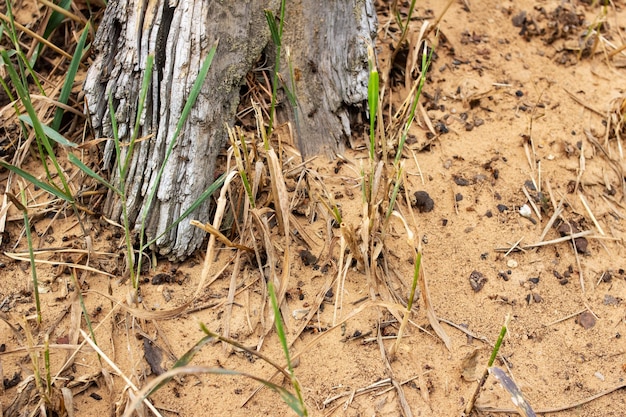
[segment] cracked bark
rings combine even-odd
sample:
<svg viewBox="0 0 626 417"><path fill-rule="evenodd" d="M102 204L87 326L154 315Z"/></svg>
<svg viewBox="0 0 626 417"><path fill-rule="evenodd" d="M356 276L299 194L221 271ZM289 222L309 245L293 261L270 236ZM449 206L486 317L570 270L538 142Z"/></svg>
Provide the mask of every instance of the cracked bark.
<svg viewBox="0 0 626 417"><path fill-rule="evenodd" d="M140 137L151 137L136 145L127 179L128 211L132 225L140 222L144 203L162 163L190 89L212 44L219 38L219 45L210 70L199 97L168 161L155 198L148 209L146 234L149 239L158 236L193 203L214 179L215 161L227 138L224 125L234 123L240 88L247 72L251 70L271 40L263 10L278 12L279 0L114 0L109 3L94 43L96 57L88 73L84 88L94 128L100 137L113 137L107 99L111 95L121 140L127 140L133 128L142 77L148 55L154 54L156 63L145 111L141 118ZM289 119L297 127L298 145L304 155L340 152L350 134L350 116L364 109L367 98L367 45L374 42L376 18L372 0L327 0L321 8L317 2L305 0L287 0L283 46L290 49L292 65L298 69L299 77L295 80L298 105L296 112L286 103L279 110L279 119ZM205 233L184 221L157 241L155 248L162 255L179 260L188 256L202 243ZM103 210L107 217L119 221L122 210L118 198L110 193ZM115 174L115 153L110 140L105 147L104 168ZM210 202L206 201L191 216L207 223ZM284 61L281 77L291 85Z"/></svg>

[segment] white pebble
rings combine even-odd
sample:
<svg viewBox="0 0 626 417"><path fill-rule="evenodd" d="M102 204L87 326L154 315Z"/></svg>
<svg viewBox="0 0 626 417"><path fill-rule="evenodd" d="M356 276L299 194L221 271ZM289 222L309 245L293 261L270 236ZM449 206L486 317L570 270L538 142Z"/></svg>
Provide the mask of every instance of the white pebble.
<svg viewBox="0 0 626 417"><path fill-rule="evenodd" d="M520 215L527 218L531 216L532 213L530 207L526 204L525 204L519 208L519 211Z"/></svg>
<svg viewBox="0 0 626 417"><path fill-rule="evenodd" d="M516 268L518 266L518 262L513 259L509 259L507 262L507 266L510 268Z"/></svg>

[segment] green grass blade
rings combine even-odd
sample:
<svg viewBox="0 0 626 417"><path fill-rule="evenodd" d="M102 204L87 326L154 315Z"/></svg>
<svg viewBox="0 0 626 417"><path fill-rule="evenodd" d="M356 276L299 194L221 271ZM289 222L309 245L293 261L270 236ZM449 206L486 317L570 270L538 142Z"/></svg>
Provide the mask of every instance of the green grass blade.
<svg viewBox="0 0 626 417"><path fill-rule="evenodd" d="M81 287L79 283L77 278L75 269L72 269L71 274L73 282L77 292L77 295L82 312L93 343L97 346L97 342L91 321L85 305ZM97 358L102 366L102 360L99 353Z"/></svg>
<svg viewBox="0 0 626 417"><path fill-rule="evenodd" d="M54 10L49 19L43 34L42 37L48 40L53 31L57 29L62 22L66 19L66 16ZM30 63L33 67L38 59L40 54L43 49L44 45L40 43L37 46L33 54L30 59ZM57 5L65 10L69 10L71 4L71 0L63 0Z"/></svg>
<svg viewBox="0 0 626 417"><path fill-rule="evenodd" d="M41 124L43 131L48 138L61 145L73 148L76 148L78 145L70 141L63 136L55 129L44 124ZM34 124L32 120L29 115L19 115L18 119L30 126L34 128Z"/></svg>
<svg viewBox="0 0 626 417"><path fill-rule="evenodd" d="M20 190L21 198L21 204L24 220L24 225L29 254L31 273L34 290L35 301L36 307L37 323L41 325L42 319L41 308L39 292L37 270L35 260L31 230L27 207L27 202L25 190L23 188Z"/></svg>
<svg viewBox="0 0 626 417"><path fill-rule="evenodd" d="M4 161L0 160L0 165L9 170L13 172L23 178L27 181L42 189L59 198L66 201L71 204L75 203L72 197L67 195L57 188L52 186L49 184L38 179L29 173L15 166Z"/></svg>
<svg viewBox="0 0 626 417"><path fill-rule="evenodd" d="M419 278L419 274L421 265L421 256L422 258L421 252L418 251L416 254L414 269L414 274L410 293L407 306L407 311L411 311L415 296L416 289Z"/></svg>
<svg viewBox="0 0 626 417"><path fill-rule="evenodd" d="M268 282L268 291L270 295L270 299L275 319L275 325L278 337L280 341L282 349L288 365L288 369L290 373L293 373L289 350L287 342L286 336L282 322L280 311L273 284L272 282Z"/></svg>
<svg viewBox="0 0 626 417"><path fill-rule="evenodd" d="M85 45L90 28L90 24L87 23L78 42L72 59L66 75L64 83L57 101L63 104L67 104L83 54ZM60 127L64 111L61 107L57 108L51 127L53 130L58 131ZM52 17L54 17L54 13L61 15L57 12L54 12ZM50 28L50 21L48 26Z"/></svg>
<svg viewBox="0 0 626 417"><path fill-rule="evenodd" d="M9 25L7 33L9 38L12 42L19 59L18 60L18 65L20 65L20 71L25 84L26 77L23 70L22 64L25 66L28 72L32 77L34 83L37 87L41 95L47 95L41 85L37 76L25 55L21 50L17 32L15 28L15 24L11 1L6 1L6 13L9 20ZM5 60L5 64L8 65L8 61Z"/></svg>
<svg viewBox="0 0 626 417"><path fill-rule="evenodd" d="M491 354L490 358L488 362L488 367L492 366L496 358L504 338L507 332L508 323L511 317L507 315L506 320L505 318L505 323L502 327L497 341Z"/></svg>
<svg viewBox="0 0 626 417"><path fill-rule="evenodd" d="M35 132L41 160L46 172L47 176L50 181L52 177L46 163L46 158L41 147L43 147L54 166L63 185L63 189L66 195L65 200L74 202L70 198L71 192L64 173L57 161L54 151L43 128L43 125L39 119L31 101L28 89L22 81L14 67L10 63L8 56L5 50L1 50L0 55L5 63L5 67L18 94L32 122L32 126Z"/></svg>
<svg viewBox="0 0 626 417"><path fill-rule="evenodd" d="M90 168L85 165L78 157L71 153L69 153L68 156L69 161L78 167L82 172L91 177L117 194L120 195L122 192L95 172Z"/></svg>
<svg viewBox="0 0 626 417"><path fill-rule="evenodd" d="M210 342L215 340L214 336L208 335L201 339L176 361L172 367L172 369L182 367L188 365L196 354L198 353L203 346ZM165 379L160 383L150 390L145 396L148 397L168 383L172 378L172 377Z"/></svg>
<svg viewBox="0 0 626 417"><path fill-rule="evenodd" d="M375 147L376 143L375 134L376 119L378 110L379 94L379 74L374 60L375 60L372 48L368 47L370 59L369 60L370 71L368 87L368 102L370 126L370 160L374 161L375 153Z"/></svg>
<svg viewBox="0 0 626 417"><path fill-rule="evenodd" d="M139 101L137 109L137 114L133 131L129 144L125 159L121 169L121 177L125 179L132 160L133 153L135 144L139 134L140 124L145 105L147 94L152 81L152 76L154 61L154 55L150 54L147 58L146 63L146 68L143 77L142 86L140 92Z"/></svg>
<svg viewBox="0 0 626 417"><path fill-rule="evenodd" d="M394 164L397 165L400 159L410 126L411 126L415 118L415 114L416 110L426 78L426 75L432 61L432 56L435 48L430 48L430 52L426 53L428 47L424 44L424 52L422 58L422 63L420 79L411 107L408 119L403 130L396 154Z"/></svg>
<svg viewBox="0 0 626 417"><path fill-rule="evenodd" d="M276 27L276 22L272 12L266 10L265 14L272 37L274 43L276 47L276 52L274 74L272 82L272 97L270 107L270 111L267 131L264 144L265 150L269 150L269 138L271 135L273 128L274 113L277 99L278 77L280 66L280 60L282 44L283 27L285 12L285 0L281 0L280 13L280 22L278 27Z"/></svg>
<svg viewBox="0 0 626 417"><path fill-rule="evenodd" d="M268 25L272 39L273 43L277 46L279 46L281 42L278 26L276 24L274 13L270 10L264 10L264 12Z"/></svg>
<svg viewBox="0 0 626 417"><path fill-rule="evenodd" d="M295 376L292 365L286 336L280 312L280 307L277 300L273 284L270 280L268 283L268 290L272 307L274 314L275 320L274 320L277 333L279 339L287 362L287 366L291 377L291 382L296 392L296 398L290 392L288 397L283 397L281 393L282 399L295 411L300 415L308 416L308 414L301 392L298 380Z"/></svg>

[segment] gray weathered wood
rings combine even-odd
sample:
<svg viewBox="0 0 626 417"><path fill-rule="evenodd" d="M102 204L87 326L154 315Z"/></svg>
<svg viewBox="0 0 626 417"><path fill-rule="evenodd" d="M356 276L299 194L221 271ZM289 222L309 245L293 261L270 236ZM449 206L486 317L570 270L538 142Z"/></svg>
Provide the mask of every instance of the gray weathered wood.
<svg viewBox="0 0 626 417"><path fill-rule="evenodd" d="M304 155L324 153L331 155L341 150L351 134L351 118L357 111L364 111L367 99L368 69L368 45L373 46L376 33L376 16L373 0L329 0L322 2L306 0L288 0L283 46L290 49L292 64L299 72L299 79L296 83L296 92L298 104L298 147ZM284 115L295 123L295 117L286 100ZM290 80L286 62L284 62L283 79Z"/></svg>
<svg viewBox="0 0 626 417"><path fill-rule="evenodd" d="M158 236L193 203L215 178L215 161L226 140L225 124L232 125L239 100L239 90L245 76L268 45L269 33L263 10L268 9L277 12L280 0L112 0L109 4L94 43L96 58L88 73L84 88L94 128L99 136L113 137L107 99L111 93L121 140L127 140L133 127L141 81L147 56L154 53L157 70L154 74L146 110L141 119L141 137L150 137L136 146L127 180L128 208L132 224L139 223L144 200L151 189L189 92L204 58L215 40L219 38L219 46L203 89L168 162L155 199L148 211L146 232L149 238ZM304 154L339 150L350 131L349 114L351 105L362 106L367 97L367 44L374 37L375 15L372 0L328 0L322 3L305 0L288 0L283 46L290 48L293 62L302 74L297 83L299 145ZM204 233L184 221L157 241L156 250L172 259L181 259L191 254L202 242ZM121 218L121 205L115 195L108 195L104 214L116 221ZM112 171L113 181L117 181L112 142L108 142L105 149L104 167ZM209 219L209 201L193 213L193 218L206 223ZM294 111L286 105L285 117L295 122ZM288 71L284 71L283 79L288 79Z"/></svg>

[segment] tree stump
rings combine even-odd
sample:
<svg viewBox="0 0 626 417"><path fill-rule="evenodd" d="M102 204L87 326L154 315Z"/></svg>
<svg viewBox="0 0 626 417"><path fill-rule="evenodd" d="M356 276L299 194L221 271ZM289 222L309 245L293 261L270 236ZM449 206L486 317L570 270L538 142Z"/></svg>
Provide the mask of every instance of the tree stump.
<svg viewBox="0 0 626 417"><path fill-rule="evenodd" d="M233 126L241 86L247 73L259 59L264 48L272 48L264 10L278 11L280 0L149 0L111 0L108 5L94 42L96 57L88 73L84 88L93 126L100 137L113 137L108 101L111 95L120 139L129 140L135 122L139 92L148 55L154 54L155 64L145 111L141 116L140 137L147 138L136 145L126 181L127 209L132 224L139 225L143 210L147 210L147 239L158 236L197 200L215 179L215 162L226 141L225 124ZM298 112L286 105L279 116L297 123L299 148L304 155L340 150L350 132L350 114L364 109L367 98L368 61L367 48L375 36L376 16L372 0L326 0L323 5L307 0L287 0L282 48L290 48L292 65L298 68L299 77L295 77ZM219 45L202 90L169 159L151 207L142 207L165 156L190 89L211 46L219 38ZM205 233L184 221L156 241L155 250L173 260L180 260L190 255L202 242ZM104 168L111 172L113 182L118 182L113 142L108 141L104 151ZM103 214L118 222L123 211L116 195L109 193ZM202 222L209 221L209 201L205 201L191 216ZM289 80L286 62L282 65L281 79Z"/></svg>

